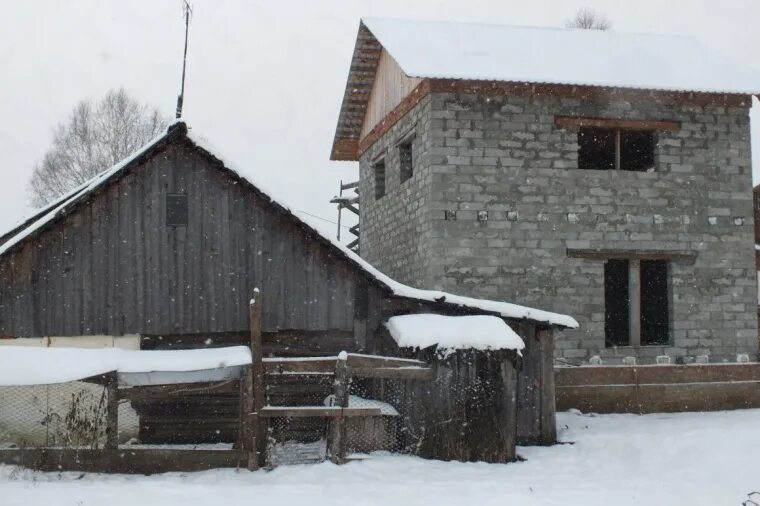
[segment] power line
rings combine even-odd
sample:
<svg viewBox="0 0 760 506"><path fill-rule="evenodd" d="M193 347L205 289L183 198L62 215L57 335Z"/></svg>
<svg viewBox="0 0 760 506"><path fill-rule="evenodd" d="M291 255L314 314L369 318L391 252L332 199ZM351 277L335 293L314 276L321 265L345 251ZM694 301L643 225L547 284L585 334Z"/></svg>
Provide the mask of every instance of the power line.
<svg viewBox="0 0 760 506"><path fill-rule="evenodd" d="M296 212L302 213L310 216L317 219L339 226L346 229L350 229L351 227L343 225L331 220L318 216L303 210L296 210Z"/></svg>

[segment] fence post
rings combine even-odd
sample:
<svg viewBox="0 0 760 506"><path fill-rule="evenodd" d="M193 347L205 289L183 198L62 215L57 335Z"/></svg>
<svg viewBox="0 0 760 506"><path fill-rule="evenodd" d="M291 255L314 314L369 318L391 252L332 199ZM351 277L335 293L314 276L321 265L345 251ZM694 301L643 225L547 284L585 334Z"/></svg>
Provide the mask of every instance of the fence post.
<svg viewBox="0 0 760 506"><path fill-rule="evenodd" d="M345 461L346 453L346 419L342 415L331 419L330 424L330 432L328 441L330 460L336 464L340 464ZM349 373L347 363L347 354L341 351L336 362L333 389L333 404L344 408L348 407L349 395Z"/></svg>
<svg viewBox="0 0 760 506"><path fill-rule="evenodd" d="M248 465L249 469L254 470L266 465L267 431L268 433L267 419L259 416L260 410L266 405L265 376L263 362L263 351L261 326L262 304L261 293L255 288L254 298L251 299L249 309L250 333L250 344L252 356L251 376L252 382L253 410L248 415L251 432L253 452Z"/></svg>
<svg viewBox="0 0 760 506"><path fill-rule="evenodd" d="M118 377L116 372L105 374L105 384L107 400L106 411L106 438L105 449L118 449L118 406L119 402L118 393Z"/></svg>
<svg viewBox="0 0 760 506"><path fill-rule="evenodd" d="M253 442L254 426L252 415L253 411L253 382L251 365L244 366L240 378L240 386L239 390L240 400L240 421L238 447L241 451L241 456L238 464L254 471L257 467L251 468L254 464L257 464L257 460L253 458L255 447Z"/></svg>

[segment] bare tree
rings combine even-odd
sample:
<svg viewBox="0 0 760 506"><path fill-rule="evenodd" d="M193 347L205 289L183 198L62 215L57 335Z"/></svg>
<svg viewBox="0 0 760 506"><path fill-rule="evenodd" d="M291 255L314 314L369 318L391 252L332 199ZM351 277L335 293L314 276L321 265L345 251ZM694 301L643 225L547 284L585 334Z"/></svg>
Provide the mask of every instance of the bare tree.
<svg viewBox="0 0 760 506"><path fill-rule="evenodd" d="M133 153L167 127L167 121L158 110L139 103L123 89L110 91L96 103L85 99L75 106L66 122L58 125L54 130L53 142L41 161L35 168L29 184L29 191L32 205L39 207L44 205L85 182Z"/></svg>
<svg viewBox="0 0 760 506"><path fill-rule="evenodd" d="M573 17L566 22L566 28L574 28L594 30L609 30L612 25L611 21L602 15L588 8L580 8Z"/></svg>

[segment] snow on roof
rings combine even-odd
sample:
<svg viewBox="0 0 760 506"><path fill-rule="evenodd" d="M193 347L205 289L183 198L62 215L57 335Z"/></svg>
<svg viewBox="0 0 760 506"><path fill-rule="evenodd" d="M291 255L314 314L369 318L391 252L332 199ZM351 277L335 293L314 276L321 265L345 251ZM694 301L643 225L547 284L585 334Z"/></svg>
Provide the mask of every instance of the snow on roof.
<svg viewBox="0 0 760 506"><path fill-rule="evenodd" d="M391 317L385 325L398 346L424 349L435 345L438 350L448 351L459 349L466 349L495 350L502 349L521 350L526 346L520 336L511 329L502 319L495 316L480 315L466 316L450 316L434 314L411 314Z"/></svg>
<svg viewBox="0 0 760 506"><path fill-rule="evenodd" d="M441 78L616 87L655 90L754 94L760 92L760 71L732 60L692 36L640 34L611 31L510 26L402 19L363 18L362 22L410 77Z"/></svg>
<svg viewBox="0 0 760 506"><path fill-rule="evenodd" d="M178 129L184 130L186 138L196 146L221 162L226 169L256 188L258 192L289 214L295 220L336 249L347 259L380 284L385 286L395 296L425 301L451 304L501 315L505 317L522 319L524 318L570 328L578 328L578 322L569 316L504 302L460 296L440 291L417 289L398 282L382 273L355 253L320 230L320 225L304 215L296 215L292 207L280 200L273 197L273 193L259 183L254 181L250 174L241 171L242 164L235 164L221 155L204 136L192 131L181 121L176 121L167 127L166 131L149 142L134 154L89 181L49 206L50 211L31 221L27 227L21 229L0 246L0 256L67 212L77 203L118 175L129 168L134 161L146 154L170 134Z"/></svg>
<svg viewBox="0 0 760 506"><path fill-rule="evenodd" d="M249 347L243 346L209 349L181 350L128 350L113 348L86 349L82 348L47 348L16 346L0 347L0 386L53 384L79 380L115 371L121 373L184 372L218 369L239 366L251 363L251 353Z"/></svg>

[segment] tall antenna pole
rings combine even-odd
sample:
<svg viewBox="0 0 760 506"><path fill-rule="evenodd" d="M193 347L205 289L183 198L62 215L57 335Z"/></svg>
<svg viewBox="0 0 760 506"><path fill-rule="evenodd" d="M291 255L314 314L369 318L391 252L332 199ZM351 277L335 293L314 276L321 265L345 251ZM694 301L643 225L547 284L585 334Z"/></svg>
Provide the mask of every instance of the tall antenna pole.
<svg viewBox="0 0 760 506"><path fill-rule="evenodd" d="M176 114L177 119L181 118L183 105L186 68L187 49L188 43L189 23L192 10L188 0L183 0L183 12L185 16L185 34L184 47L183 60L181 84L181 89L177 99Z"/></svg>

